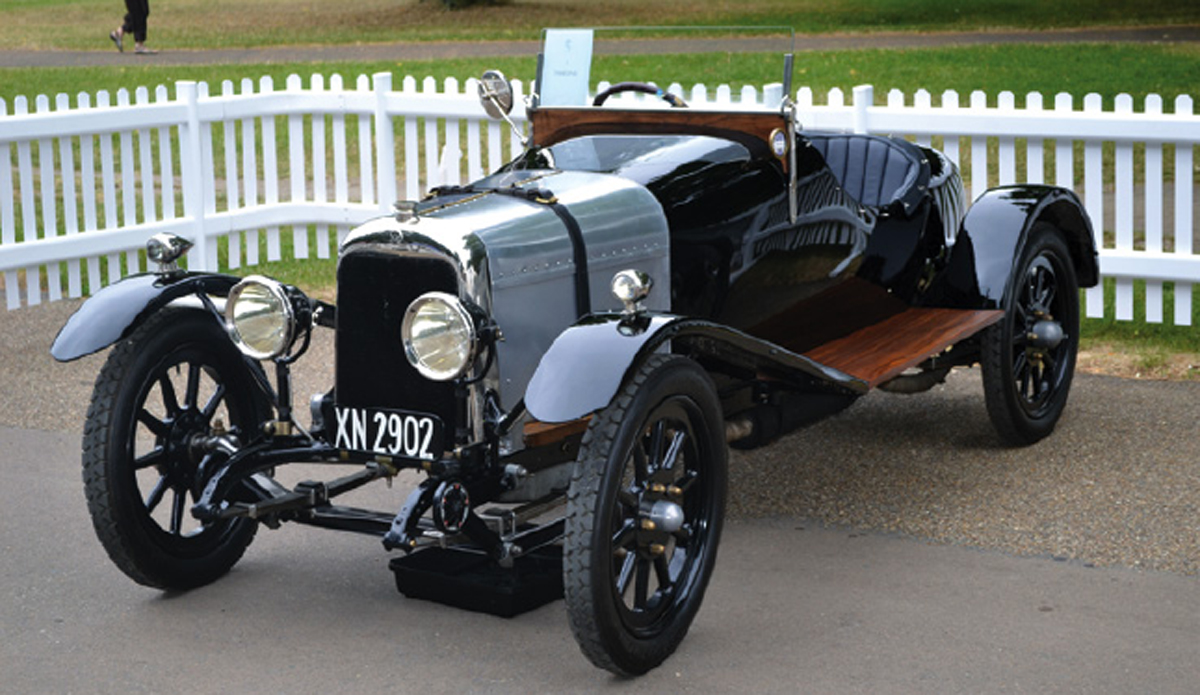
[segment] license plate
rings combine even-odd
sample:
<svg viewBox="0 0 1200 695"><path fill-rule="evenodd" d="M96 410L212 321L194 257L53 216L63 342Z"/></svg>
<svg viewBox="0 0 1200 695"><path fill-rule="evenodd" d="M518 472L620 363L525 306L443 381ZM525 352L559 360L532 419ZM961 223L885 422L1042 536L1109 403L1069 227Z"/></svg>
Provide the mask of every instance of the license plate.
<svg viewBox="0 0 1200 695"><path fill-rule="evenodd" d="M342 449L371 452L383 455L425 460L435 460L440 457L440 449L443 441L442 422L435 416L407 411L335 406L336 424L335 446Z"/></svg>

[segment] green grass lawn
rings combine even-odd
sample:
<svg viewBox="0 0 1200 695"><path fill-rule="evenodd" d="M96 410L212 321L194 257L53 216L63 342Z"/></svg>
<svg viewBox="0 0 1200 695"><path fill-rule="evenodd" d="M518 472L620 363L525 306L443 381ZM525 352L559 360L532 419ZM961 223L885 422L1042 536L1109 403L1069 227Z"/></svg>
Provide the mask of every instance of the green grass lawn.
<svg viewBox="0 0 1200 695"><path fill-rule="evenodd" d="M1058 91L1074 94L1078 105L1085 93L1101 93L1109 109L1116 93L1131 93L1139 109L1147 93L1163 95L1167 112L1173 109L1173 99L1180 94L1200 95L1200 44L1054 44L1033 46L1027 45L960 46L939 48L801 52L796 58L795 85L812 87L821 102L829 88L840 87L848 93L856 84L873 84L880 104L890 88L910 94L921 88L931 91L937 104L943 91L952 88L964 96L977 89L987 93L993 105L1000 90L1014 91L1021 103L1026 93L1036 91L1046 96L1048 107ZM392 71L397 88L403 76L465 79L496 67L512 77L530 80L535 72L535 55L520 57L391 62L341 62L179 66L95 66L71 68L0 68L0 97L10 102L17 95L89 92L165 84L171 87L176 80L204 80L217 91L221 81L271 75L279 89L288 74L340 74L349 81L361 74ZM663 85L677 81L688 88L697 83L742 85L778 81L781 59L773 54L711 54L702 61L687 55L597 56L592 80L652 80Z"/></svg>
<svg viewBox="0 0 1200 695"><path fill-rule="evenodd" d="M949 0L682 0L591 0L501 0L450 11L438 0L355 0L346 3L323 0L175 0L153 3L149 23L151 43L163 47L185 48L242 47L370 42L536 38L541 28L551 26L735 26L766 25L791 26L799 33L1029 29L1200 23L1200 5L1192 0L1008 0L1004 2L961 2ZM3 0L5 31L0 33L0 48L113 50L106 36L120 21L122 6L113 0Z"/></svg>

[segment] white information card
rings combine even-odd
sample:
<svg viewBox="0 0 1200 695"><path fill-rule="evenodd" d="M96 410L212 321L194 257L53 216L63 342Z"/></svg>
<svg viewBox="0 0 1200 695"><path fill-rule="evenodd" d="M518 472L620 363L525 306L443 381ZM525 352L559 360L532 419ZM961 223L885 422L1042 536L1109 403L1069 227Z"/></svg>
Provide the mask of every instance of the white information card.
<svg viewBox="0 0 1200 695"><path fill-rule="evenodd" d="M540 104L546 106L582 106L587 103L593 43L593 31L589 29L546 29L541 79L538 86Z"/></svg>

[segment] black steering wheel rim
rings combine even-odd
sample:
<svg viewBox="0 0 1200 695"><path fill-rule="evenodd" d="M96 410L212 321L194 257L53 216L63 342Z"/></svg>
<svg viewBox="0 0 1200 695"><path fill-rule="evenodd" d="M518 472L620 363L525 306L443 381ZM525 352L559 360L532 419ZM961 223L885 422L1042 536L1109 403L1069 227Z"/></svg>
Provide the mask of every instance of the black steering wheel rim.
<svg viewBox="0 0 1200 695"><path fill-rule="evenodd" d="M615 94L633 91L653 95L669 103L672 107L681 108L687 108L687 103L680 97L670 93L652 84L640 82L622 82L612 85L598 94L593 101L593 106L602 106L609 97Z"/></svg>

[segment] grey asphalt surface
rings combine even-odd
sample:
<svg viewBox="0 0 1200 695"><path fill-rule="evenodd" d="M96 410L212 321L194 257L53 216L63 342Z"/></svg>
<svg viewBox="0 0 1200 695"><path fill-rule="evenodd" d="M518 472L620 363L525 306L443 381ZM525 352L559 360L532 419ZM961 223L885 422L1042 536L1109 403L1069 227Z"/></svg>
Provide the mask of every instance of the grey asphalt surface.
<svg viewBox="0 0 1200 695"><path fill-rule="evenodd" d="M1038 446L1014 450L998 448L983 410L977 374L957 371L945 386L912 398L872 393L844 414L732 461L731 515L706 603L680 651L660 669L631 682L594 670L577 651L559 601L509 621L404 598L394 588L385 553L374 538L301 527L262 532L229 577L186 594L165 594L136 586L110 564L90 527L79 474L79 434L90 387L103 355L60 366L45 351L77 300L0 314L2 472L0 542L0 692L468 692L495 693L630 691L809 693L1195 693L1200 679L1200 588L1196 578L1200 444L1195 434L1200 383L1141 382L1082 375L1058 433ZM328 377L332 346L320 339L297 376L297 394L318 391ZM1087 537L1127 529L1122 545L1146 551L1133 559L1096 556ZM407 486L366 490L351 504L398 508ZM1064 494L1100 487L1101 500ZM1050 543L1013 549L1013 538ZM1047 516L1026 518L1025 499ZM1176 571L1138 570L1160 561Z"/></svg>
<svg viewBox="0 0 1200 695"><path fill-rule="evenodd" d="M539 45L536 41L417 42L330 46L288 46L236 49L176 50L161 46L155 56L116 52L104 34L97 35L97 51L30 51L0 50L0 67L60 67L90 65L124 65L137 64L182 65L234 63L243 64L295 62L436 60L449 58L536 55ZM866 48L916 48L948 45L1078 43L1091 42L1200 42L1200 26L1182 26L1121 27L1034 31L891 33L832 35L796 35L796 51L839 50ZM618 41L601 41L598 51L608 54L691 53L763 50L764 40L710 39L624 40Z"/></svg>

